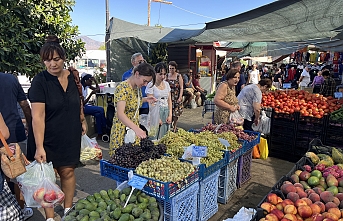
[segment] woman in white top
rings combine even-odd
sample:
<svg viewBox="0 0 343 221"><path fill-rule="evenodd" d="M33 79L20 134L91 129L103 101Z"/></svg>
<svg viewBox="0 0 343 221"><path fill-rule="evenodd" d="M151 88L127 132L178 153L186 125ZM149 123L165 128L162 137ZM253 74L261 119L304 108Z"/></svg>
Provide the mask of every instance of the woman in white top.
<svg viewBox="0 0 343 221"><path fill-rule="evenodd" d="M167 132L172 121L172 107L171 92L170 94L171 89L169 83L165 81L166 76L167 72L167 66L162 62L156 64L155 69L156 74L156 78L155 85L151 82L147 85L146 90L147 97L152 96L156 98L157 100L157 105L159 105L159 121L160 127L156 137L151 138L154 139L159 139L164 136Z"/></svg>
<svg viewBox="0 0 343 221"><path fill-rule="evenodd" d="M300 77L299 82L300 89L305 89L303 88L307 87L310 82L310 80L309 67L305 67Z"/></svg>
<svg viewBox="0 0 343 221"><path fill-rule="evenodd" d="M248 78L248 84L258 84L259 80L260 82L260 77L259 70L257 70L256 65L257 64L253 64L252 69L253 70L249 71Z"/></svg>

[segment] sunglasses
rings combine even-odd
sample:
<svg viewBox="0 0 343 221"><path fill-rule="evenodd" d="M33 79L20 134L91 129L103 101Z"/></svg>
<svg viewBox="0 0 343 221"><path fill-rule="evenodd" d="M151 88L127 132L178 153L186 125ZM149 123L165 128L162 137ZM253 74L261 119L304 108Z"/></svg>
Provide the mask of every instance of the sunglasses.
<svg viewBox="0 0 343 221"><path fill-rule="evenodd" d="M175 69L173 66L172 68L168 68L171 69Z"/></svg>

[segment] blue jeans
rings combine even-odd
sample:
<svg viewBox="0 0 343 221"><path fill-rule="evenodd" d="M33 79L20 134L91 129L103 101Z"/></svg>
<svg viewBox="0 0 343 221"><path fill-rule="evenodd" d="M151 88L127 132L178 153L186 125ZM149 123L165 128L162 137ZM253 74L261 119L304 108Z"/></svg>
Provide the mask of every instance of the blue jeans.
<svg viewBox="0 0 343 221"><path fill-rule="evenodd" d="M106 126L106 120L104 110L102 107L89 105L85 105L84 110L84 114L87 115L91 115L95 117L96 127L97 133L100 134L100 135L104 133Z"/></svg>

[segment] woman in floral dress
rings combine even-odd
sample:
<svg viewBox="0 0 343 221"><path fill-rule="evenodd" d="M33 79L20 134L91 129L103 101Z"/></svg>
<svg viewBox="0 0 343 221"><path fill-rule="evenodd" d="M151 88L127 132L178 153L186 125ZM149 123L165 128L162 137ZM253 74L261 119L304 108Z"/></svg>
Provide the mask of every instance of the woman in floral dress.
<svg viewBox="0 0 343 221"><path fill-rule="evenodd" d="M234 112L239 109L238 102L238 100L235 94L235 87L239 81L240 75L239 71L236 69L230 69L227 74L227 80L218 85L215 97L214 98L215 107L214 118L214 122L217 124L226 124L229 122L229 118L231 113Z"/></svg>
<svg viewBox="0 0 343 221"><path fill-rule="evenodd" d="M138 144L140 139L146 138L146 132L142 130L139 126L139 115L137 110L142 104L142 102L154 102L157 100L153 97L146 97L142 98L141 87L147 85L151 81L155 84L155 72L153 67L149 64L145 63L141 63L133 69L133 73L131 77L117 85L115 90L114 97L114 101L116 109L116 113L113 119L113 124L111 129L110 142L110 148L109 155L113 156L115 152L115 149L123 145L126 132L126 127L130 128L135 132L136 136L135 143Z"/></svg>
<svg viewBox="0 0 343 221"><path fill-rule="evenodd" d="M177 68L177 63L174 61L170 61L168 65L169 65L169 72L167 75L166 81L169 83L171 89L170 94L171 92L172 108L172 122L173 130L175 133L177 129L176 125L178 120L178 118L182 113L182 106L183 86L183 80L181 76L181 75L176 72Z"/></svg>

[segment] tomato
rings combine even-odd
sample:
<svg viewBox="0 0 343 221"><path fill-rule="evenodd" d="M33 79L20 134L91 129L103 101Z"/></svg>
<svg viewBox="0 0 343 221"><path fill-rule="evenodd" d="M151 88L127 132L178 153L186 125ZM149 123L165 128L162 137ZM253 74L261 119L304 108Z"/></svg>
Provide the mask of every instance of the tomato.
<svg viewBox="0 0 343 221"><path fill-rule="evenodd" d="M297 105L294 109L294 111L299 112L300 111L300 107L298 106Z"/></svg>

